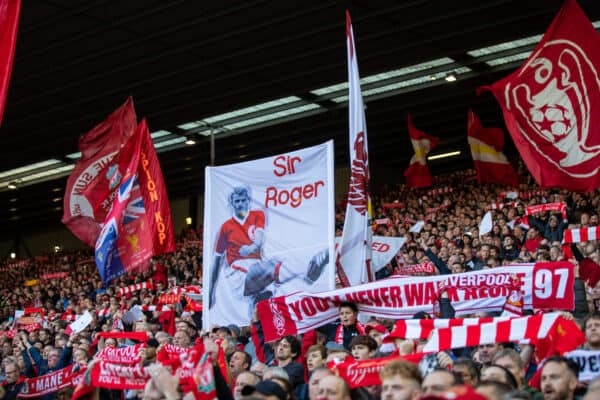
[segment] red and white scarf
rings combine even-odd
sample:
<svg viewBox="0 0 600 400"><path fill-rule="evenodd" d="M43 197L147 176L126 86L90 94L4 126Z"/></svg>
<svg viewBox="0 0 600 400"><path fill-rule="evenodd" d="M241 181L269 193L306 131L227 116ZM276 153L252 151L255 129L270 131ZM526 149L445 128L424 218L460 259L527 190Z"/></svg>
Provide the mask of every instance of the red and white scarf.
<svg viewBox="0 0 600 400"><path fill-rule="evenodd" d="M595 226L591 227L579 228L570 229L566 229L563 236L564 238L564 243L577 243L589 241L595 241L600 239L600 226Z"/></svg>
<svg viewBox="0 0 600 400"><path fill-rule="evenodd" d="M548 313L518 318L512 318L507 320L468 326L458 326L438 329L434 330L431 337L423 349L423 353L429 353L438 352L451 349L506 342L535 343L537 339L542 339L547 337L551 329L561 316L560 313Z"/></svg>
<svg viewBox="0 0 600 400"><path fill-rule="evenodd" d="M397 321L393 330L384 340L384 342L391 342L396 339L407 339L414 340L427 339L433 330L442 328L446 328L458 326L463 326L480 325L484 323L496 322L509 319L501 317L496 318L490 317L482 318L462 318L444 319L440 318L430 319L409 319Z"/></svg>
<svg viewBox="0 0 600 400"><path fill-rule="evenodd" d="M425 262L420 264L404 266L396 268L393 275L410 275L425 274L432 275L435 271L435 265L430 262Z"/></svg>
<svg viewBox="0 0 600 400"><path fill-rule="evenodd" d="M60 273L56 273L44 274L42 277L43 280L58 279L63 278L67 278L68 274L65 272L58 272Z"/></svg>
<svg viewBox="0 0 600 400"><path fill-rule="evenodd" d="M117 296L121 297L120 296L138 291L142 289L147 289L152 290L153 286L151 280L146 282L131 285L124 287L118 289Z"/></svg>
<svg viewBox="0 0 600 400"><path fill-rule="evenodd" d="M344 325L340 324L337 328L335 336L335 342L339 344L343 344L344 342ZM364 328L362 324L361 324L357 321L355 324L356 329L358 333L358 335L365 335L366 333Z"/></svg>
<svg viewBox="0 0 600 400"><path fill-rule="evenodd" d="M382 384L380 376L381 372L387 363L394 360L405 360L414 363L419 363L424 355L423 353L401 356L396 355L385 357L358 361L349 356L341 363L330 362L327 367L349 384L350 388L378 385Z"/></svg>
<svg viewBox="0 0 600 400"><path fill-rule="evenodd" d="M565 220L567 219L567 212L566 214L567 207L565 203L561 202L554 203L550 203L530 206L526 206L525 215L532 215L535 213L539 212L556 211L560 211L562 215L562 219Z"/></svg>
<svg viewBox="0 0 600 400"><path fill-rule="evenodd" d="M96 313L99 318L108 318L111 316L111 312L110 307L107 307L107 308L99 310Z"/></svg>
<svg viewBox="0 0 600 400"><path fill-rule="evenodd" d="M21 392L18 394L18 398L30 399L38 399L44 396L75 385L79 378L83 376L85 372L85 370L73 372L73 366L71 365L67 367L47 374L32 378L26 380Z"/></svg>
<svg viewBox="0 0 600 400"><path fill-rule="evenodd" d="M145 343L141 343L131 346L127 346L118 348L114 347L107 347L102 350L95 355L95 358L107 362L117 364L136 364L141 361L140 350L141 349L146 347Z"/></svg>

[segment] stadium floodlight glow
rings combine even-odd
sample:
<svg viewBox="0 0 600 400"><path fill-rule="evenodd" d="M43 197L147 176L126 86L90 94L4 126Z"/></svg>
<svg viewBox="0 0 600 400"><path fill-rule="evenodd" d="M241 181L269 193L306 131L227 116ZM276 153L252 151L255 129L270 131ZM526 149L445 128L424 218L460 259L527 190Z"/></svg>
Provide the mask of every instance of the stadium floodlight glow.
<svg viewBox="0 0 600 400"><path fill-rule="evenodd" d="M458 79L457 78L455 73L449 73L451 74L447 74L444 79L448 82L454 82Z"/></svg>
<svg viewBox="0 0 600 400"><path fill-rule="evenodd" d="M17 187L16 182L9 182L7 186L9 190L10 189L13 190L17 189Z"/></svg>
<svg viewBox="0 0 600 400"><path fill-rule="evenodd" d="M31 164L21 167L9 170L4 171L0 173L0 179L14 176L29 172L30 171L36 170L63 163L59 160L55 159L47 160Z"/></svg>
<svg viewBox="0 0 600 400"><path fill-rule="evenodd" d="M187 137L185 141L185 144L188 145L195 145L196 143L196 141L191 137Z"/></svg>
<svg viewBox="0 0 600 400"><path fill-rule="evenodd" d="M190 217L186 217L185 219L186 225L192 225L192 218Z"/></svg>
<svg viewBox="0 0 600 400"><path fill-rule="evenodd" d="M17 258L16 257L16 253L12 252L10 254L10 258L13 259Z"/></svg>
<svg viewBox="0 0 600 400"><path fill-rule="evenodd" d="M172 134L170 131L164 130L159 130L151 133L151 137L152 139L156 139L162 137Z"/></svg>
<svg viewBox="0 0 600 400"><path fill-rule="evenodd" d="M426 158L429 160L433 160L446 158L460 155L461 153L461 151L451 151L453 152L449 152L435 155L429 156Z"/></svg>

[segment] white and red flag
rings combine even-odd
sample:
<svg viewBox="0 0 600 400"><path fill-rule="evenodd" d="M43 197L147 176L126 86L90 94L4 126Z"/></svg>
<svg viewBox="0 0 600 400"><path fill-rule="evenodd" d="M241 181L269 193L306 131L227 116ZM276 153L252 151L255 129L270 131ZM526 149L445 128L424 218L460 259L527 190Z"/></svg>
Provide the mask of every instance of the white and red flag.
<svg viewBox="0 0 600 400"><path fill-rule="evenodd" d="M0 3L0 123L1 123L5 106L14 59L21 3L21 0L2 0Z"/></svg>
<svg viewBox="0 0 600 400"><path fill-rule="evenodd" d="M567 0L533 52L520 68L505 78L481 89L491 91L501 106L507 127L528 169L541 187L558 187L575 191L590 191L600 187L600 91L600 52L600 36L575 0Z"/></svg>
<svg viewBox="0 0 600 400"><path fill-rule="evenodd" d="M369 169L367 133L363 101L361 91L359 73L350 14L346 12L346 32L348 61L349 111L349 134L351 174L342 240L336 255L336 269L342 285L346 287L373 280L374 276L371 267L371 231L370 227L371 213L369 195Z"/></svg>
<svg viewBox="0 0 600 400"><path fill-rule="evenodd" d="M413 188L424 188L432 185L433 180L428 168L426 161L427 154L432 150L433 150L439 141L439 138L431 136L417 129L413 124L410 114L408 116L408 130L412 145L415 152L414 156L411 158L409 167L405 170L404 174L407 186Z"/></svg>
<svg viewBox="0 0 600 400"><path fill-rule="evenodd" d="M468 141L476 170L479 183L497 183L515 187L519 185L519 179L512 165L511 165L502 151L504 144L504 134L501 128L484 128L481 123L478 116L471 110L469 110L468 117Z"/></svg>

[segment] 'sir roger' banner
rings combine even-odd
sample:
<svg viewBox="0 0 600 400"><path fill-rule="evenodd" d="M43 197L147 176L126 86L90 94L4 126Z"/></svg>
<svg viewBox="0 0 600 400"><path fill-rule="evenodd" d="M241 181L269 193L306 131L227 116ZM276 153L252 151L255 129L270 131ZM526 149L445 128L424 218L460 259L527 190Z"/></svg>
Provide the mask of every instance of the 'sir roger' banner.
<svg viewBox="0 0 600 400"><path fill-rule="evenodd" d="M519 264L459 274L418 277L395 277L357 286L314 294L300 292L260 302L258 306L266 341L272 341L286 335L300 334L338 319L338 307L343 302L354 302L360 311L380 318L403 319L411 318L418 312L432 313L441 292L446 291L457 315L499 311L504 307L507 297L516 286L522 291L525 309L558 310L572 310L574 306L573 286L574 282L573 266L567 262L546 262L531 264Z"/></svg>
<svg viewBox="0 0 600 400"><path fill-rule="evenodd" d="M299 291L316 292L332 289L334 284L334 194L333 171L333 141L320 145L284 154L252 161L217 167L207 167L205 172L206 180L205 198L203 278L204 296L204 326L234 324L247 325L251 318L254 306L258 301Z"/></svg>

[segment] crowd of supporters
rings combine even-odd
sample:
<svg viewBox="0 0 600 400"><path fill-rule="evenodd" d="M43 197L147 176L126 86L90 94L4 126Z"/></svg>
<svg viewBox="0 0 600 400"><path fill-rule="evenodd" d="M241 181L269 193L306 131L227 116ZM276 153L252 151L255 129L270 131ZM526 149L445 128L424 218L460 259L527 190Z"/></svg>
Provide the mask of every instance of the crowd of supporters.
<svg viewBox="0 0 600 400"><path fill-rule="evenodd" d="M392 354L409 355L420 351L421 341L386 341L395 321L359 316L355 304L343 303L339 308L340 320L301 336L287 336L275 343L264 344L259 314L245 326L203 327L201 315L202 239L191 227L180 234L176 253L154 258L148 270L127 274L105 288L96 270L91 251L66 251L24 260L10 260L0 267L0 319L1 399L15 399L29 380L69 367L74 371L89 369L101 351L135 346L138 342L126 334L108 336L101 333L147 332L135 363L148 368L149 380L143 390L95 389L89 396L104 399L136 398L161 399L195 398L185 391L161 358L166 349L191 348L200 344L213 356L216 396L221 399L416 399L420 398L545 399L600 398L600 379L585 381L578 379L578 365L563 356L549 358L540 366L533 346L511 343L497 343L430 354L417 363L398 358L385 363L380 373L381 383L353 389L327 366L350 357L360 360L375 359ZM600 351L600 255L596 240L565 246L562 242L565 228L597 226L600 212L600 193L579 194L558 190L541 190L529 180L518 189L478 184L472 170L438 178L433 190L409 190L401 186L384 187L374 193L375 235L406 237L406 243L393 261L376 274L382 280L403 266L432 262L437 274L456 274L517 263L566 260L571 261L575 270L575 311L563 315L580 323L587 341L583 348ZM525 215L526 207L546 203L565 203L565 210ZM82 331L69 333L68 325L88 311L93 320ZM480 237L479 228L486 211L492 210L493 229ZM47 399L72 398L73 386L39 397ZM339 204L336 220L339 235L343 225L345 204ZM441 305L441 317L452 317L452 305L447 298ZM539 370L539 388L530 387L528 381ZM417 221L426 221L419 232L408 232ZM578 274L582 262L587 263L584 280ZM414 318L437 317L422 313Z"/></svg>

